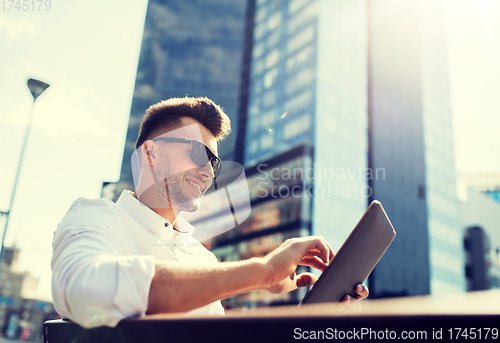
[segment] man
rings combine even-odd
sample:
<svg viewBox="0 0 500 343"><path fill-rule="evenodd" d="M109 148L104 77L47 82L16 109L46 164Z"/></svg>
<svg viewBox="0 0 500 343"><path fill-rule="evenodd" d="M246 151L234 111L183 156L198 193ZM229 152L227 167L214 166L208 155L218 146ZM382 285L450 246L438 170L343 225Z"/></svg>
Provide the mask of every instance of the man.
<svg viewBox="0 0 500 343"><path fill-rule="evenodd" d="M59 225L54 235L52 266L52 291L55 308L63 318L68 318L85 327L114 326L123 318L146 314L184 312L207 314L224 314L220 300L242 293L263 289L278 293L313 285L318 278L312 273L294 274L298 265L309 266L322 271L334 256L334 252L322 237L307 237L290 239L266 256L243 261L218 263L214 255L191 237L194 228L178 214L184 211L191 212L199 207L201 198L220 169L220 161L217 156L217 143L230 132L230 121L222 109L207 98L186 98L170 99L151 106L144 115L136 145L135 192L124 191L116 203L101 199L94 200L81 198L75 201ZM346 295L342 303L354 303L368 295L368 290L362 285L356 285L357 300Z"/></svg>

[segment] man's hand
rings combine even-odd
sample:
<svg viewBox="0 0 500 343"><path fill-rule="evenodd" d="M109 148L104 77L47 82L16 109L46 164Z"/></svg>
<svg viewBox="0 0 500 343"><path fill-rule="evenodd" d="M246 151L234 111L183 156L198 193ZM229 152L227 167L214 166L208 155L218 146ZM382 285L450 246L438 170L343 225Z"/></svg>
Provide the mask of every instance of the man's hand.
<svg viewBox="0 0 500 343"><path fill-rule="evenodd" d="M311 286L317 281L317 277L311 273L304 273L296 276L295 269L300 265L309 266L319 270L324 271L330 261L334 258L335 254L329 244L321 237L305 237L301 238L294 238L286 240L283 244L263 258L265 263L267 274L267 278L269 287L266 289L273 293L282 293L291 291L300 287Z"/></svg>
<svg viewBox="0 0 500 343"><path fill-rule="evenodd" d="M269 274L270 286L266 289L273 293L280 293L292 291L300 287L312 286L317 281L317 277L311 273L305 273L296 275L295 271L298 265L310 266L323 272L335 255L334 251L326 241L321 237L305 237L303 238L295 238L287 240L279 247L264 257L265 264ZM367 297L369 293L368 288L361 284L355 286L356 298L346 295L342 300L342 304L350 308L357 308L360 306L359 301Z"/></svg>
<svg viewBox="0 0 500 343"><path fill-rule="evenodd" d="M369 295L369 291L367 287L362 284L359 284L355 286L356 298L354 298L349 295L345 295L342 300L342 304L346 306L347 308L356 310L361 308L361 305L359 301L365 298Z"/></svg>

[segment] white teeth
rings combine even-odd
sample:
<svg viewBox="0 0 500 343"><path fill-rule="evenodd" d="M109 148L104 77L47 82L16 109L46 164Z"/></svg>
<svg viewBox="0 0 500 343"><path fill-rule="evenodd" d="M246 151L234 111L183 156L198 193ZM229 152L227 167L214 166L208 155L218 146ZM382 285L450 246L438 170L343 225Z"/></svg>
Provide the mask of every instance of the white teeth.
<svg viewBox="0 0 500 343"><path fill-rule="evenodd" d="M201 192L201 187L197 184L193 182L188 180L187 182L191 185L195 187L197 190Z"/></svg>

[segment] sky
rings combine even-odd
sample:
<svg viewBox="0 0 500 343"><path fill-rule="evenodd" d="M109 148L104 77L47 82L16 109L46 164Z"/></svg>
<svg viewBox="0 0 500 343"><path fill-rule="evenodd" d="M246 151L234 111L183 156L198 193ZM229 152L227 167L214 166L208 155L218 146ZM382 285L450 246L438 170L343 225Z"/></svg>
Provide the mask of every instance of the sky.
<svg viewBox="0 0 500 343"><path fill-rule="evenodd" d="M4 211L8 209L23 137L33 100L26 84L28 78L37 78L51 85L36 101L31 132L28 142L5 243L8 247L14 243L22 249L19 264L20 269L30 271L39 281L37 296L50 299L50 261L53 232L73 201L80 197L99 198L103 181L118 181L144 24L147 1L137 0L125 3L119 0L87 1L52 1L50 11L21 12L0 12L0 209ZM3 232L5 217L0 219L0 232Z"/></svg>
<svg viewBox="0 0 500 343"><path fill-rule="evenodd" d="M23 137L33 100L26 85L27 78L37 78L51 85L36 103L31 131L6 238L6 247L15 244L22 249L19 264L21 270L30 272L40 280L35 297L50 300L50 261L53 232L73 201L80 197L96 198L100 196L102 181L118 181L147 5L147 0L137 0L125 3L117 0L90 0L58 1L52 0L50 11L3 11L0 6L0 210L4 211L8 209ZM469 173L500 172L500 136L497 131L500 126L500 54L500 0L447 0L447 23L449 43L450 74L456 166L459 172ZM5 217L0 217L0 235L5 224Z"/></svg>
<svg viewBox="0 0 500 343"><path fill-rule="evenodd" d="M500 172L500 135L498 131L500 125L500 0L447 0L447 12L451 97L451 102L453 114L455 157L457 171L464 173L485 173Z"/></svg>

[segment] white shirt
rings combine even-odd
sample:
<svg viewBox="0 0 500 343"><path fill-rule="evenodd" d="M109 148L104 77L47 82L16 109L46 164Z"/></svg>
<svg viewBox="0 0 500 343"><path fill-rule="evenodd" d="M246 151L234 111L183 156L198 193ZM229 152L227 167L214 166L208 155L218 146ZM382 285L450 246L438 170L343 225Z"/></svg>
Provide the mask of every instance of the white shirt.
<svg viewBox="0 0 500 343"><path fill-rule="evenodd" d="M115 327L122 318L145 315L148 305L149 290L155 270L155 259L197 264L217 263L216 257L202 245L191 237L194 228L181 217L177 217L175 227L180 231L190 232L185 235L175 231L170 223L137 200L129 191L124 190L116 203L103 199L92 199L80 198L74 202L54 233L52 262L52 296L56 310L64 318L70 319L84 327L108 326ZM198 309L188 313L190 314L225 315L220 300Z"/></svg>

